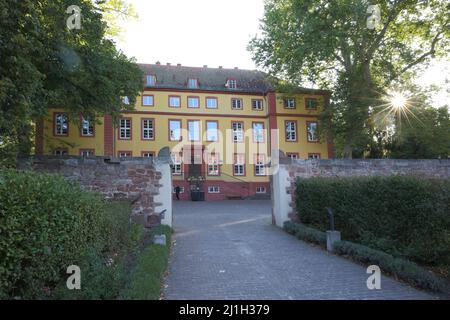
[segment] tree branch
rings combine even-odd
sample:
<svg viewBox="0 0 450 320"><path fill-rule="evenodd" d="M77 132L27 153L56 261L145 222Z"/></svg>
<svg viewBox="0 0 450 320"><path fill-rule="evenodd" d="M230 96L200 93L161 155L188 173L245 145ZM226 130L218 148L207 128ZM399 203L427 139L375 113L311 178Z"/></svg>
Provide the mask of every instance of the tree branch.
<svg viewBox="0 0 450 320"><path fill-rule="evenodd" d="M373 43L369 48L365 55L365 60L371 60L375 51L384 37L387 31L389 26L397 17L401 10L397 10L397 5L400 3L396 2L395 2L386 22L383 27L383 28L378 35Z"/></svg>
<svg viewBox="0 0 450 320"><path fill-rule="evenodd" d="M418 64L422 62L429 56L434 55L437 43L441 40L440 35L444 33L448 23L445 23L441 31L436 34L431 43L430 49L426 52L410 63L403 68L402 67L401 71L395 74L390 78L388 83L392 82L393 80L413 67Z"/></svg>
<svg viewBox="0 0 450 320"><path fill-rule="evenodd" d="M342 55L343 60L342 62L347 72L351 71L352 67L352 64L350 55L348 51L348 46L346 42L346 39L341 38L341 45L340 47Z"/></svg>

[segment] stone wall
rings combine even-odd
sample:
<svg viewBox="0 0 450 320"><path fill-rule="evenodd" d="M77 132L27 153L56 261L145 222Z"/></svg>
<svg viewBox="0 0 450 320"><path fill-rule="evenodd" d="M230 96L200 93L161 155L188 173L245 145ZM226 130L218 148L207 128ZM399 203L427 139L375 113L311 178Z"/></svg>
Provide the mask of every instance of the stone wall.
<svg viewBox="0 0 450 320"><path fill-rule="evenodd" d="M279 170L272 178L272 188L273 216L276 224L281 227L285 221L297 219L295 207L295 182L297 178L326 177L370 176L382 176L400 174L410 174L436 178L450 178L450 160L403 160L385 159L363 160L293 160L279 165Z"/></svg>
<svg viewBox="0 0 450 320"><path fill-rule="evenodd" d="M148 158L131 158L121 159L106 157L98 157L86 158L70 156L65 157L45 156L39 156L32 159L30 165L33 170L64 175L67 179L77 181L87 188L101 193L108 199L132 201L132 218L147 225L162 224L172 225L171 178L171 173L168 161ZM159 214L166 209L164 215Z"/></svg>

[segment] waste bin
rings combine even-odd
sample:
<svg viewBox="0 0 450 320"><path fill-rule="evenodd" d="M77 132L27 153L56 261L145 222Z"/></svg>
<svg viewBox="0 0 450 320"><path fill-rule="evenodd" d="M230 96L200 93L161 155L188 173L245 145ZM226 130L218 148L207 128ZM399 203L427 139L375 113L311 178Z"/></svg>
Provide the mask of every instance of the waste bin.
<svg viewBox="0 0 450 320"><path fill-rule="evenodd" d="M194 201L204 201L205 197L205 193L202 191L191 191L191 200Z"/></svg>

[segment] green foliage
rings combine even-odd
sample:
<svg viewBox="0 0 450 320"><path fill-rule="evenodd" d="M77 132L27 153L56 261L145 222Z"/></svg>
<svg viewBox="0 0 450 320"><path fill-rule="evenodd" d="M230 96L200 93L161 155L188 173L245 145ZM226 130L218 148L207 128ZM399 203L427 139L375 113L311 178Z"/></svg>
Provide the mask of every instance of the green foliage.
<svg viewBox="0 0 450 320"><path fill-rule="evenodd" d="M9 137L2 137L4 138L0 138L0 168L14 168L16 165L16 155L18 152L18 145L17 141L13 138Z"/></svg>
<svg viewBox="0 0 450 320"><path fill-rule="evenodd" d="M297 224L289 221L285 222L283 226L286 231L287 232L296 236L298 239L313 243L320 245L324 247L326 246L326 233L313 228L310 228L302 224Z"/></svg>
<svg viewBox="0 0 450 320"><path fill-rule="evenodd" d="M396 256L409 259L420 263L438 265L446 265L450 264L450 191L450 180L429 179L415 176L392 176L386 177L316 178L297 180L296 201L298 215L301 222L321 230L327 230L328 220L325 208L330 207L334 210L336 229L342 232L343 239L356 242L377 249L381 250Z"/></svg>
<svg viewBox="0 0 450 320"><path fill-rule="evenodd" d="M102 220L103 212L103 204L102 199L99 195L86 192L76 185L68 182L61 177L27 172L22 173L10 170L0 172L0 257L1 265L0 270L1 296L19 296L25 298L41 296L43 288L59 282L66 267L77 263L84 252L89 248L100 250L106 245L102 230L104 225Z"/></svg>
<svg viewBox="0 0 450 320"><path fill-rule="evenodd" d="M450 22L448 18L448 0L421 1L417 0L399 1L387 1L375 0L370 2L357 0L331 1L299 0L267 0L262 25L262 36L251 41L249 48L252 52L254 61L274 76L298 84L308 84L312 82L333 92L332 103L322 115L322 130L326 138L331 131L336 138L345 156L351 157L355 149L360 156L372 138L373 124L370 118L385 107L383 96L395 82L402 82L428 63L433 57L448 56L450 41ZM367 28L367 19L370 15L367 11L369 5L379 5L381 20L376 29Z"/></svg>
<svg viewBox="0 0 450 320"><path fill-rule="evenodd" d="M60 176L30 172L22 172L11 170L1 170L0 175L0 298L9 298L18 297L27 299L44 298L56 298L71 299L75 298L92 299L116 298L123 284L125 277L120 261L129 250L142 240L143 228L129 223L130 205L125 203L105 203L101 195L86 191L76 184L69 182ZM81 279L82 289L70 291L65 286L67 277L66 270L69 265L78 265L81 269Z"/></svg>
<svg viewBox="0 0 450 320"><path fill-rule="evenodd" d="M137 19L137 14L135 9L132 4L125 0L95 0L98 4L99 8L103 13L103 19L107 22L107 27L106 34L109 36L117 37L121 38L121 34L122 30L120 26L120 20L126 20L132 18Z"/></svg>
<svg viewBox="0 0 450 320"><path fill-rule="evenodd" d="M0 122L0 144L4 140L19 144L19 155L26 155L30 153L31 144L32 122L46 115L49 108L62 106L75 115L83 114L93 119L106 113L118 115L121 109L133 108L136 97L142 89L142 73L135 62L116 49L113 42L105 38L107 26L95 2L88 0L5 0L0 2L0 19L1 23L0 34L1 43L0 50ZM68 30L65 20L70 17L65 10L73 4L81 9L81 29ZM130 101L130 105L124 105L120 98L127 95Z"/></svg>
<svg viewBox="0 0 450 320"><path fill-rule="evenodd" d="M91 248L80 257L81 281L81 290L67 290L65 281L58 284L51 296L52 299L81 299L85 300L100 299L117 299L129 280L127 260L129 256L137 254L144 238L144 228L140 225L135 224L130 222L129 218L131 210L130 204L126 202L109 202L105 204L104 227L103 233L106 239L106 245L102 252Z"/></svg>
<svg viewBox="0 0 450 320"><path fill-rule="evenodd" d="M148 240L152 240L154 235L165 234L167 243L166 246L151 244L146 247L139 256L136 266L132 273L127 286L121 294L121 299L129 299L133 300L137 299L142 300L159 300L161 293L161 285L165 270L166 272L169 257L172 229L167 226L159 226L152 229Z"/></svg>
<svg viewBox="0 0 450 320"><path fill-rule="evenodd" d="M413 110L415 117L411 117L408 122L403 123L398 129L395 134L390 140L386 148L390 158L412 158L419 159L440 158L445 159L450 157L450 116L447 106L437 109L429 107L427 108Z"/></svg>
<svg viewBox="0 0 450 320"><path fill-rule="evenodd" d="M448 290L448 285L445 280L441 279L414 263L403 259L396 258L379 250L375 250L365 246L346 241L341 241L339 242L335 242L333 246L335 253L342 255L347 255L354 260L366 265L378 265L382 271L395 276L417 287L434 291L441 292Z"/></svg>

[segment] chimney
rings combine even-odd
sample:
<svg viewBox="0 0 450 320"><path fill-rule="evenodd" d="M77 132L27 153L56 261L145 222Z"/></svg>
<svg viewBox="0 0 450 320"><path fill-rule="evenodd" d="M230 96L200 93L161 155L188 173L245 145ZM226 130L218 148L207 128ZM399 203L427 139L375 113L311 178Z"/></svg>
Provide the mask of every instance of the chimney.
<svg viewBox="0 0 450 320"><path fill-rule="evenodd" d="M238 70L238 67L234 67L235 70Z"/></svg>
<svg viewBox="0 0 450 320"><path fill-rule="evenodd" d="M222 69L224 67L220 66L219 65L219 69Z"/></svg>
<svg viewBox="0 0 450 320"><path fill-rule="evenodd" d="M157 60L156 65L160 65L161 64L159 60L158 62Z"/></svg>
<svg viewBox="0 0 450 320"><path fill-rule="evenodd" d="M176 65L179 67L181 67L181 64L179 63Z"/></svg>
<svg viewBox="0 0 450 320"><path fill-rule="evenodd" d="M203 68L208 68L208 66L206 65L204 65Z"/></svg>
<svg viewBox="0 0 450 320"><path fill-rule="evenodd" d="M171 66L171 63L166 63L167 66Z"/></svg>

